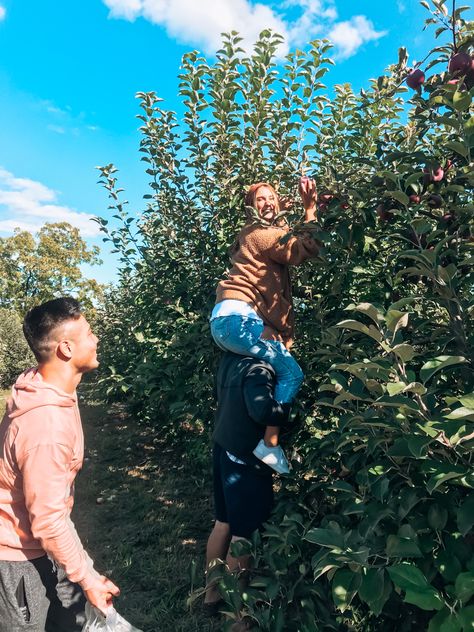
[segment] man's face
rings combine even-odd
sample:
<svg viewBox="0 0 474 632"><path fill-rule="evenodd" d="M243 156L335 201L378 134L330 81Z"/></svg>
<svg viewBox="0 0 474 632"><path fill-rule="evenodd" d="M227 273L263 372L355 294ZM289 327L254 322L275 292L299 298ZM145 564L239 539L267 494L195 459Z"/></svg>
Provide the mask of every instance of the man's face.
<svg viewBox="0 0 474 632"><path fill-rule="evenodd" d="M277 210L277 200L272 190L265 186L262 186L257 189L255 196L256 209L261 218L270 222L274 220Z"/></svg>
<svg viewBox="0 0 474 632"><path fill-rule="evenodd" d="M84 373L92 370L98 367L99 363L97 359L97 349L98 339L93 333L87 320L81 315L78 319L67 321L61 329L61 344L66 344L70 354L70 361L76 368L79 373Z"/></svg>

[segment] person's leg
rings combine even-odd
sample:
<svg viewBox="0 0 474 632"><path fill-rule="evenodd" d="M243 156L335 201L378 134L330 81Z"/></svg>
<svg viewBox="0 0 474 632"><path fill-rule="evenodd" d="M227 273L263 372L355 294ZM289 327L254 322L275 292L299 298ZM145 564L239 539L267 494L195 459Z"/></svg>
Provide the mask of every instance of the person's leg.
<svg viewBox="0 0 474 632"><path fill-rule="evenodd" d="M263 473L254 466L235 463L224 453L222 461L222 469L224 485L224 491L228 520L232 541L244 538L249 539L255 530L260 529L263 523L269 518L273 505L273 480L271 474ZM243 568L248 566L242 556L236 564L241 564Z"/></svg>
<svg viewBox="0 0 474 632"><path fill-rule="evenodd" d="M251 465L244 465L233 463L227 456L227 461L222 465L225 475L224 489L229 520L229 525L232 536L229 554L226 559L229 570L238 574L240 586L243 590L248 580L248 571L251 567L253 561L250 555L233 556L232 551L232 544L244 539L249 539L254 531L261 528L263 523L269 518L273 505L273 483L271 474L263 474ZM237 632L250 629L253 623L246 617L237 619L230 629Z"/></svg>
<svg viewBox="0 0 474 632"><path fill-rule="evenodd" d="M229 525L230 524L216 520L214 527L208 539L206 550L206 572L209 572L216 560L226 560L231 539ZM205 604L211 604L220 601L221 597L217 587L212 582L207 585L204 601Z"/></svg>
<svg viewBox="0 0 474 632"><path fill-rule="evenodd" d="M86 600L83 592L79 585L70 581L67 577L63 569L59 568L54 565L56 579L49 592L50 605L46 623L45 632L81 632L86 619L85 614L85 608Z"/></svg>
<svg viewBox="0 0 474 632"><path fill-rule="evenodd" d="M47 597L47 589L36 567L38 560L30 561L0 561L0 632L44 632L48 610L50 603ZM47 560L46 555L39 560Z"/></svg>
<svg viewBox="0 0 474 632"><path fill-rule="evenodd" d="M229 552L227 553L226 560L227 565L230 572L240 573L246 571L250 568L251 564L251 555L244 555L236 557L233 557L231 553L231 546L229 546ZM243 539L245 539L239 536L232 536L230 540L230 545Z"/></svg>
<svg viewBox="0 0 474 632"><path fill-rule="evenodd" d="M214 508L216 520L212 531L208 539L206 550L206 574L216 560L225 560L227 555L231 536L228 523L223 486L221 467L221 461L224 451L218 444L214 444L213 449L213 482ZM206 604L217 603L220 599L220 595L216 586L212 582L207 586L204 602Z"/></svg>
<svg viewBox="0 0 474 632"><path fill-rule="evenodd" d="M263 440L266 446L270 447L274 447L278 446L279 442L279 438L280 428L277 426L266 426L264 435Z"/></svg>
<svg viewBox="0 0 474 632"><path fill-rule="evenodd" d="M242 317L237 315L215 318L211 323L211 331L215 341L223 349L241 355L253 357L267 361L274 369L276 376L275 399L282 403L289 403L294 399L301 385L304 376L300 367L294 358L281 342L263 339L262 335L264 328L263 320L256 318Z"/></svg>

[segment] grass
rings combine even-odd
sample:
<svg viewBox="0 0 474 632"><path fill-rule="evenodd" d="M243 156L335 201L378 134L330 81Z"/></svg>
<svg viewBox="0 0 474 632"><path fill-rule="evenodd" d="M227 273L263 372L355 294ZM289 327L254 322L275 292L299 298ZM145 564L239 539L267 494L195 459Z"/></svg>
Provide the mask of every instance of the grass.
<svg viewBox="0 0 474 632"><path fill-rule="evenodd" d="M79 533L98 570L110 576L121 587L121 595L116 601L117 610L134 625L146 632L205 632L222 629L222 623L210 621L199 612L199 606L190 611L186 604L190 589L190 565L196 564L199 583L203 581L205 543L213 522L210 503L211 487L209 479L183 455L166 447L160 437L159 426L154 430L139 428L118 409L110 412L100 405L81 406L86 445L86 459L76 485L76 501L73 517Z"/></svg>
<svg viewBox="0 0 474 632"><path fill-rule="evenodd" d="M200 613L199 604L191 610L185 604L191 588L191 565L195 563L199 587L203 581L205 544L213 523L210 501L211 487L209 478L184 455L167 448L160 437L159 426L154 430L138 427L118 409L110 411L100 405L80 405L85 437L85 460L83 468L76 480L76 492L73 519L86 549L94 560L98 571L109 576L121 588L121 595L115 602L117 610L131 623L145 632L210 632L222 630L222 622L209 620ZM9 390L0 390L0 411L2 415Z"/></svg>

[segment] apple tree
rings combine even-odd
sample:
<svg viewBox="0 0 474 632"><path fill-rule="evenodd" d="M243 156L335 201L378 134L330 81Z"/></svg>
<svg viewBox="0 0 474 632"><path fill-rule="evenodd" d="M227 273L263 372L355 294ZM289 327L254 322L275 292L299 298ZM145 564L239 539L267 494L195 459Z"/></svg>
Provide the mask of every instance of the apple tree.
<svg viewBox="0 0 474 632"><path fill-rule="evenodd" d="M194 52L184 55L180 78L183 118L165 109L155 93L140 93L141 154L151 181L144 212L138 217L128 212L112 164L100 170L119 229L97 220L121 257L121 281L103 317L105 384L109 397L125 396L139 418L206 461L209 424L212 418L212 382L218 354L210 339L208 323L216 285L228 266L228 249L243 218L242 197L245 186L260 179L276 183L279 192L295 202L288 216L295 232L300 229L295 187L301 170L318 180L320 221L312 228L324 245L320 257L292 275L298 323L296 354L307 375L295 412L300 422L286 443L293 452L294 474L281 482L278 506L264 532L243 546L254 555L255 566L244 593L235 576L215 570L231 614L251 616L260 629L270 632L441 630L470 630L474 619L473 490L474 401L473 310L473 160L474 32L462 6L449 12L443 0L425 4L438 42L421 63L409 68L407 51L401 48L397 61L356 95L349 84L337 85L332 96L322 82L331 65L329 42L317 40L277 64L278 36L265 30L249 56L241 50L236 32L225 37L213 63Z"/></svg>

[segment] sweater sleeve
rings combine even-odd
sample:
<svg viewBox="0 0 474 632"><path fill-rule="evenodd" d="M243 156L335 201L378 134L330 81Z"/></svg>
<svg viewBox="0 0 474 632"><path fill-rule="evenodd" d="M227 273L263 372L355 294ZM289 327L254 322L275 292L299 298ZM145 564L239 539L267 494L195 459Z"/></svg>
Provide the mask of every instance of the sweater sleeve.
<svg viewBox="0 0 474 632"><path fill-rule="evenodd" d="M274 384L270 371L266 367L259 365L255 365L249 370L243 382L243 390L245 402L249 416L257 423L266 426L282 426L288 422L290 408L290 404L282 404L276 401L273 396Z"/></svg>
<svg viewBox="0 0 474 632"><path fill-rule="evenodd" d="M280 229L274 228L269 230L265 235L265 231L260 231L257 238L261 241L262 251L272 260L280 264L287 265L298 265L311 258L316 257L319 251L319 246L317 242L309 236L292 236L288 237L286 233Z"/></svg>
<svg viewBox="0 0 474 632"><path fill-rule="evenodd" d="M23 479L23 489L26 507L30 516L31 530L34 538L38 539L44 549L65 571L69 579L80 584L84 590L94 584L99 575L93 569L91 560L83 548L70 517L71 495L68 476L72 454L71 446L55 443L38 445L25 453L19 464Z"/></svg>

